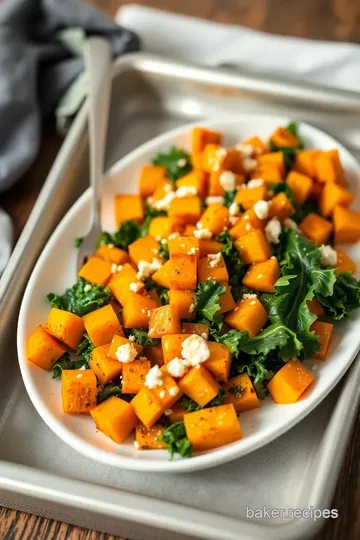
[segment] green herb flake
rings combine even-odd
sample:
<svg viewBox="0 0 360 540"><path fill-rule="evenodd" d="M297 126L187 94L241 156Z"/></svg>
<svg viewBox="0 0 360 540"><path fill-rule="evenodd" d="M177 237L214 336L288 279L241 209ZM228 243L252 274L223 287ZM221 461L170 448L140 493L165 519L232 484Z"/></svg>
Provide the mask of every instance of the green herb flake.
<svg viewBox="0 0 360 540"><path fill-rule="evenodd" d="M168 152L164 153L160 153L155 156L152 161L152 165L163 166L166 170L166 176L175 183L176 180L191 172L192 168L190 156L186 151L175 146L172 146Z"/></svg>
<svg viewBox="0 0 360 540"><path fill-rule="evenodd" d="M172 460L175 454L179 454L183 457L187 457L188 458L192 456L192 447L190 442L186 435L185 427L184 422L177 422L166 428L163 433L159 440L165 444Z"/></svg>
<svg viewBox="0 0 360 540"><path fill-rule="evenodd" d="M79 238L75 238L74 243L75 248L79 248L81 245L84 239L83 237L77 237Z"/></svg>
<svg viewBox="0 0 360 540"><path fill-rule="evenodd" d="M81 277L79 277L76 283L71 288L67 289L63 295L58 295L50 292L47 297L52 307L71 312L81 317L109 303L111 294L109 289L100 285L92 284L89 283Z"/></svg>

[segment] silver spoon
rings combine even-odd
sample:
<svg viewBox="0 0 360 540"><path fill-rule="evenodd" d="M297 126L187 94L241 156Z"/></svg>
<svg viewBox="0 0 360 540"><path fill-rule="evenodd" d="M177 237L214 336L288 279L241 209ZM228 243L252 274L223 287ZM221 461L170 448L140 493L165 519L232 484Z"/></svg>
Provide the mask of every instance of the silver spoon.
<svg viewBox="0 0 360 540"><path fill-rule="evenodd" d="M104 162L111 90L111 67L112 55L110 42L102 38L94 37L88 39L85 45L85 64L88 88L88 113L90 168L90 184L92 191L90 226L89 231L82 241L78 252L77 267L78 271L83 265L85 257L91 256L94 252L101 233L100 215L101 191L104 169Z"/></svg>

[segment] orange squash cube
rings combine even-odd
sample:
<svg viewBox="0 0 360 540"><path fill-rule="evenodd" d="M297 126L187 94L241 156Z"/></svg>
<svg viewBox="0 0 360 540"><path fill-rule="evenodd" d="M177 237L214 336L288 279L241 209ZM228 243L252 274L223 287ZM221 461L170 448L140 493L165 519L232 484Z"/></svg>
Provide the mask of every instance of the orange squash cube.
<svg viewBox="0 0 360 540"><path fill-rule="evenodd" d="M356 271L356 263L340 248L336 248L335 250L337 254L337 262L336 266L338 273L348 272L353 273L357 272Z"/></svg>
<svg viewBox="0 0 360 540"><path fill-rule="evenodd" d="M159 285L166 288L170 288L170 282L172 274L172 261L168 260L152 275L152 279Z"/></svg>
<svg viewBox="0 0 360 540"><path fill-rule="evenodd" d="M224 387L225 394L225 398L224 400L226 404L231 403L234 407L237 414L260 407L260 403L250 377L247 373L243 373L230 379Z"/></svg>
<svg viewBox="0 0 360 540"><path fill-rule="evenodd" d="M135 396L132 400L131 403L136 415L139 419L146 427L150 427L161 417L165 410L162 404L158 400L151 390L145 387L143 387Z"/></svg>
<svg viewBox="0 0 360 540"><path fill-rule="evenodd" d="M40 326L39 325L26 342L26 352L27 360L45 370L49 371L57 360L66 352L66 348Z"/></svg>
<svg viewBox="0 0 360 540"><path fill-rule="evenodd" d="M123 335L123 330L120 322L114 310L111 305L107 305L92 312L91 312L83 317L84 326L94 347L98 347L105 344L110 343L115 334Z"/></svg>
<svg viewBox="0 0 360 540"><path fill-rule="evenodd" d="M164 430L164 426L160 424L156 424L149 428L141 424L137 424L135 432L135 440L137 449L142 449L146 450L153 449L161 449L166 448L166 444L160 441Z"/></svg>
<svg viewBox="0 0 360 540"><path fill-rule="evenodd" d="M320 151L315 149L308 149L306 150L302 150L297 152L295 157L294 170L309 177L314 178L316 175L316 169L315 164L316 158Z"/></svg>
<svg viewBox="0 0 360 540"><path fill-rule="evenodd" d="M297 204L302 205L310 196L312 192L312 186L313 182L310 177L302 174L295 171L291 171L288 175L286 181L290 187L292 191L295 200Z"/></svg>
<svg viewBox="0 0 360 540"><path fill-rule="evenodd" d="M309 213L302 221L299 226L299 227L304 234L318 246L321 246L322 244L326 244L331 234L333 227L331 223L317 214L313 213Z"/></svg>
<svg viewBox="0 0 360 540"><path fill-rule="evenodd" d="M158 301L150 297L150 295L143 295L135 293L131 293L126 302L123 308L123 322L124 328L132 328L147 329L149 324L149 320L152 311L158 307Z"/></svg>
<svg viewBox="0 0 360 540"><path fill-rule="evenodd" d="M168 373L165 365L161 368L162 374L162 381L163 383L161 387L157 387L151 390L163 407L163 411L169 408L180 398L182 394L178 385L174 378Z"/></svg>
<svg viewBox="0 0 360 540"><path fill-rule="evenodd" d="M163 166L149 165L144 165L141 169L140 173L139 182L139 192L142 197L147 197L152 196L155 190L164 183L166 176L166 170Z"/></svg>
<svg viewBox="0 0 360 540"><path fill-rule="evenodd" d="M215 254L222 251L224 244L214 240L201 239L200 241L199 239L199 257L202 258L208 255L209 254Z"/></svg>
<svg viewBox="0 0 360 540"><path fill-rule="evenodd" d="M201 217L201 229L207 229L212 232L213 235L219 235L228 224L229 218L229 212L228 208L220 204L215 203L208 206Z"/></svg>
<svg viewBox="0 0 360 540"><path fill-rule="evenodd" d="M196 224L200 217L201 213L201 199L197 196L189 196L185 197L178 197L173 199L170 204L168 212L169 217L177 218L182 220L184 224Z"/></svg>
<svg viewBox="0 0 360 540"><path fill-rule="evenodd" d="M272 134L270 137L271 142L276 146L279 147L297 148L299 145L299 141L295 134L290 131L284 127L278 127Z"/></svg>
<svg viewBox="0 0 360 540"><path fill-rule="evenodd" d="M299 360L290 360L277 372L267 385L270 394L274 401L279 404L288 404L295 403L314 381L315 377Z"/></svg>
<svg viewBox="0 0 360 540"><path fill-rule="evenodd" d="M177 357L181 359L182 353L182 343L192 334L179 333L181 334L165 335L161 338L161 341L163 356L164 365L166 365L173 359Z"/></svg>
<svg viewBox="0 0 360 540"><path fill-rule="evenodd" d="M318 352L313 355L313 357L322 360L326 360L326 359L331 342L333 334L334 325L326 322L319 321L315 321L311 326L311 330L314 331L315 335L319 337L319 340L321 348Z"/></svg>
<svg viewBox="0 0 360 540"><path fill-rule="evenodd" d="M168 417L169 419L171 424L173 424L179 422L184 421L184 415L185 415L187 411L178 403L177 403L171 408L172 412Z"/></svg>
<svg viewBox="0 0 360 540"><path fill-rule="evenodd" d="M184 419L186 434L192 445L194 451L201 451L219 447L232 443L242 438L243 436L239 421L235 410L233 404L228 404L211 408L190 413L184 415Z"/></svg>
<svg viewBox="0 0 360 540"><path fill-rule="evenodd" d="M267 146L264 142L264 141L260 139L261 138L257 136L253 136L241 142L244 145L248 145L253 147L254 149L254 154L256 155L260 155L267 152Z"/></svg>
<svg viewBox="0 0 360 540"><path fill-rule="evenodd" d="M158 255L159 251L159 243L151 236L145 236L141 238L129 245L129 255L131 260L134 264L138 265L141 260L143 260L150 263L155 258L159 259Z"/></svg>
<svg viewBox="0 0 360 540"><path fill-rule="evenodd" d="M151 362L146 359L140 359L127 363L123 364L122 375L122 392L125 394L135 394L140 391L144 384L145 378L151 367Z"/></svg>
<svg viewBox="0 0 360 540"><path fill-rule="evenodd" d="M222 148L220 145L211 143L206 145L202 153L201 164L202 169L210 173L214 170L227 170L236 173L243 173L242 162L243 162L242 155L239 151L233 148Z"/></svg>
<svg viewBox="0 0 360 540"><path fill-rule="evenodd" d="M144 212L142 199L140 195L115 195L115 215L116 223L118 227L124 222L129 220L133 220L137 222L141 222L144 218Z"/></svg>
<svg viewBox="0 0 360 540"><path fill-rule="evenodd" d="M119 444L123 442L131 432L135 429L136 423L136 418L132 405L120 398L113 396L108 399L90 411L90 413L98 429L115 442Z"/></svg>
<svg viewBox="0 0 360 540"><path fill-rule="evenodd" d="M62 386L61 388L63 409L64 413L78 414L87 413L96 405L97 389L97 383L95 373L90 369L86 370L62 370Z"/></svg>
<svg viewBox="0 0 360 540"><path fill-rule="evenodd" d="M257 298L246 298L238 301L234 310L228 313L225 317L225 322L230 326L240 331L247 331L250 337L253 337L259 333L267 322L268 318L267 312L261 303Z"/></svg>
<svg viewBox="0 0 360 540"><path fill-rule="evenodd" d="M199 367L193 367L178 382L181 392L185 394L195 401L199 405L203 407L204 406L217 396L220 386L211 373L205 368L203 364L200 364Z"/></svg>
<svg viewBox="0 0 360 540"><path fill-rule="evenodd" d="M169 239L168 243L169 253L173 258L184 255L190 256L191 255L196 255L198 258L199 248L199 241L197 238L193 237L180 236L176 238Z"/></svg>
<svg viewBox="0 0 360 540"><path fill-rule="evenodd" d="M256 187L239 189L237 193L235 198L235 202L240 205L246 210L253 208L254 204L260 200L268 200L267 187L265 186L260 186Z"/></svg>
<svg viewBox="0 0 360 540"><path fill-rule="evenodd" d="M211 144L220 145L224 136L219 132L198 126L197 126L192 129L191 137L192 141L192 153L195 154L199 153L203 151L206 145Z"/></svg>
<svg viewBox="0 0 360 540"><path fill-rule="evenodd" d="M82 318L72 313L62 310L56 308L52 308L49 313L48 317L44 326L44 329L51 335L72 349L76 349L82 339L85 330Z"/></svg>
<svg viewBox="0 0 360 540"><path fill-rule="evenodd" d="M230 311L235 308L235 302L231 292L231 290L227 282L220 282L221 285L225 286L226 290L224 294L220 295L219 299L219 303L220 307L219 312L221 314Z"/></svg>
<svg viewBox="0 0 360 540"><path fill-rule="evenodd" d="M276 258L271 257L267 261L256 263L250 266L243 279L243 284L249 288L258 291L271 293L275 291L274 285L280 276L280 267Z"/></svg>
<svg viewBox="0 0 360 540"><path fill-rule="evenodd" d="M154 192L152 196L152 204L163 199L165 197L168 192L173 191L173 187L171 181L169 180L165 180L164 183L159 186Z"/></svg>
<svg viewBox="0 0 360 540"><path fill-rule="evenodd" d="M210 350L210 357L204 364L206 368L218 381L222 383L226 383L229 378L232 360L231 354L228 348L222 343L212 342L208 342L208 346Z"/></svg>
<svg viewBox="0 0 360 540"><path fill-rule="evenodd" d="M209 329L207 324L199 323L183 322L182 325L182 333L191 335L194 334L199 335L205 339L208 339L208 335Z"/></svg>
<svg viewBox="0 0 360 540"><path fill-rule="evenodd" d="M195 297L195 291L175 290L169 290L169 303L172 307L176 316L180 319L194 319L196 315L194 311Z"/></svg>
<svg viewBox="0 0 360 540"><path fill-rule="evenodd" d="M122 265L129 261L129 257L127 252L116 247L111 247L105 244L100 246L96 252L96 256L106 261L108 261L117 265Z"/></svg>
<svg viewBox="0 0 360 540"><path fill-rule="evenodd" d="M181 333L181 327L180 320L174 312L173 308L169 305L165 305L154 309L151 313L149 323L149 330L148 335L152 338L160 338L167 334L177 334Z"/></svg>
<svg viewBox="0 0 360 540"><path fill-rule="evenodd" d="M170 289L191 290L195 290L197 283L197 255L192 253L190 254L176 255L170 254L170 259L171 265L169 266L170 272Z"/></svg>
<svg viewBox="0 0 360 540"><path fill-rule="evenodd" d="M119 363L116 355L118 348L124 345L130 344L135 348L139 355L142 352L143 348L142 346L130 340L123 336L119 335L114 335L112 339L106 354L107 354L107 357Z"/></svg>
<svg viewBox="0 0 360 540"><path fill-rule="evenodd" d="M271 218L275 217L281 222L285 219L291 216L295 211L295 210L292 204L285 194L285 193L281 192L274 197L271 202L272 202L270 209L269 217Z"/></svg>
<svg viewBox="0 0 360 540"><path fill-rule="evenodd" d="M340 185L346 185L344 174L340 159L338 149L326 151L321 151L316 155L315 164L315 172L316 180L321 183L332 182L336 183Z"/></svg>
<svg viewBox="0 0 360 540"><path fill-rule="evenodd" d="M268 166L270 165L277 168L281 173L283 176L285 172L285 166L283 153L282 151L278 151L276 152L270 152L259 156L257 161L259 166L263 166L264 165Z"/></svg>
<svg viewBox="0 0 360 540"><path fill-rule="evenodd" d="M135 269L129 264L125 263L122 268L111 280L109 284L110 289L112 294L121 305L124 305L126 301L131 295L130 284L133 282L138 282L137 273Z"/></svg>
<svg viewBox="0 0 360 540"><path fill-rule="evenodd" d="M322 306L316 297L315 297L311 300L306 302L310 312L320 317L325 315L325 312Z"/></svg>
<svg viewBox="0 0 360 540"><path fill-rule="evenodd" d="M229 277L225 262L222 254L219 259L215 259L216 255L211 255L211 254L199 260L198 269L198 274L199 282L208 281L206 280L212 279L210 280L229 282Z"/></svg>
<svg viewBox="0 0 360 540"><path fill-rule="evenodd" d="M164 363L163 353L161 344L157 344L159 345L150 345L146 347L144 351L145 357L147 357L150 361L152 366L157 365L161 367Z"/></svg>
<svg viewBox="0 0 360 540"><path fill-rule="evenodd" d="M321 193L319 201L319 208L321 213L324 217L328 217L333 213L335 206L348 206L352 203L354 199L354 195L349 191L340 186L333 182L329 182L325 184L325 185Z"/></svg>
<svg viewBox="0 0 360 540"><path fill-rule="evenodd" d="M228 174L234 174L234 183L235 187L238 187L246 181L244 175L232 173L231 171L215 170L210 173L209 178L209 196L224 196L226 192L221 182L222 179L220 178L223 173Z"/></svg>
<svg viewBox="0 0 360 540"><path fill-rule="evenodd" d="M232 237L237 238L241 236L245 235L258 229L264 229L264 221L259 218L258 217L253 209L249 209L241 215L237 223L231 228L229 232Z"/></svg>
<svg viewBox="0 0 360 540"><path fill-rule="evenodd" d="M354 243L360 239L360 213L346 208L341 206L335 206L333 213L334 233L336 243Z"/></svg>
<svg viewBox="0 0 360 540"><path fill-rule="evenodd" d="M160 237L164 238L168 238L172 234L179 231L180 227L179 220L165 216L159 216L153 218L150 223L148 231L149 235L155 238Z"/></svg>
<svg viewBox="0 0 360 540"><path fill-rule="evenodd" d="M109 358L108 355L110 344L106 344L101 346L94 348L91 354L90 361L90 367L94 372L97 378L102 385L106 384L121 374L123 364L116 360Z"/></svg>
<svg viewBox="0 0 360 540"><path fill-rule="evenodd" d="M271 257L271 250L268 242L262 230L258 229L240 237L235 241L235 246L239 252L241 260L245 263L248 264L265 261Z"/></svg>
<svg viewBox="0 0 360 540"><path fill-rule="evenodd" d="M196 169L186 175L182 177L176 181L176 188L186 187L190 187L195 188L197 194L201 197L206 197L208 190L208 174L204 171Z"/></svg>
<svg viewBox="0 0 360 540"><path fill-rule="evenodd" d="M112 263L95 256L89 258L79 271L78 275L90 283L102 285L106 285L112 276Z"/></svg>
<svg viewBox="0 0 360 540"><path fill-rule="evenodd" d="M262 165L258 165L251 173L251 178L253 179L257 178L261 178L267 186L269 183L276 184L283 182L283 174L281 170L278 166L269 164L264 164Z"/></svg>
<svg viewBox="0 0 360 540"><path fill-rule="evenodd" d="M313 181L312 190L310 196L310 198L318 201L319 200L324 187L327 184L322 184L314 180Z"/></svg>

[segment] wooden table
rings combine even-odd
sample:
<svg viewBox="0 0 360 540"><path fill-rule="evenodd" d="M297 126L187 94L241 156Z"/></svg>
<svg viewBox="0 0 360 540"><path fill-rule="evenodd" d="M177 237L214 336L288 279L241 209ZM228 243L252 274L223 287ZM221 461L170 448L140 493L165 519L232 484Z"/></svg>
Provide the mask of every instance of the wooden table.
<svg viewBox="0 0 360 540"><path fill-rule="evenodd" d="M360 2L356 0L143 0L138 3L175 12L248 27L278 34L318 39L360 42ZM339 519L328 521L316 540L358 540L360 536L360 471L359 467L360 445L360 415L359 415L342 469L332 507L339 509ZM43 141L38 158L17 186L0 197L0 204L12 215L16 228L16 235L20 234L60 146L61 140L55 133L52 124L44 126ZM36 540L62 538L81 540L109 540L115 537L3 508L0 512L0 538L7 539ZM128 2L121 0L87 0L112 16L119 6ZM23 196L18 197L19 191Z"/></svg>

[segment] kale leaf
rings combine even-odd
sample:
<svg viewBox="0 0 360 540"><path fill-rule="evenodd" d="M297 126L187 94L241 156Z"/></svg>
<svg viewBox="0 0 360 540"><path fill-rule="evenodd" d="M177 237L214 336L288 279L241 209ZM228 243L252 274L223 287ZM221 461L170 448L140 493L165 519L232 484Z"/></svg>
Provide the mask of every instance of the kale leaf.
<svg viewBox="0 0 360 540"><path fill-rule="evenodd" d="M274 196L280 193L284 193L289 200L293 203L294 201L293 193L291 188L287 182L280 182L278 183L269 183L268 185L268 189L272 191L274 195Z"/></svg>
<svg viewBox="0 0 360 540"><path fill-rule="evenodd" d="M81 356L85 361L89 363L91 354L94 348L94 346L90 340L89 336L85 333L82 340L78 346L76 350L76 354L77 356Z"/></svg>
<svg viewBox="0 0 360 540"><path fill-rule="evenodd" d="M235 190L227 191L225 192L224 197L224 205L228 207L229 207L234 203L237 192L237 189L233 189Z"/></svg>
<svg viewBox="0 0 360 540"><path fill-rule="evenodd" d="M176 180L189 173L192 169L191 161L190 156L186 151L175 146L172 146L168 152L164 153L158 153L153 159L151 164L161 166L166 169L166 176L175 183Z"/></svg>
<svg viewBox="0 0 360 540"><path fill-rule="evenodd" d="M160 343L160 340L151 338L148 337L148 333L145 330L135 329L136 328L129 330L129 335L131 335L135 337L135 343L136 343L144 347L144 348L148 346L154 346Z"/></svg>
<svg viewBox="0 0 360 540"><path fill-rule="evenodd" d="M156 291L159 297L160 301L162 305L166 305L169 304L168 289L160 286L150 277L145 279L145 287L147 291Z"/></svg>
<svg viewBox="0 0 360 540"><path fill-rule="evenodd" d="M99 386L98 388L97 399L97 404L99 404L113 396L123 398L122 389L121 383L120 380L114 380L103 386Z"/></svg>
<svg viewBox="0 0 360 540"><path fill-rule="evenodd" d="M295 135L298 141L298 144L296 148L280 146L276 146L270 138L269 144L269 148L271 152L275 152L280 151L283 153L285 167L287 171L291 170L294 164L295 159L296 155L296 151L304 148L304 144L298 132L298 127L296 123L292 122L285 126L285 129Z"/></svg>
<svg viewBox="0 0 360 540"><path fill-rule="evenodd" d="M351 310L360 307L360 281L355 278L350 272L344 272L337 276L332 295L325 296L321 293L316 295L325 310L326 314L336 320L340 320L349 316Z"/></svg>
<svg viewBox="0 0 360 540"><path fill-rule="evenodd" d="M186 435L185 427L184 422L176 422L170 426L165 429L162 435L162 437L158 440L166 444L168 452L170 453L170 457L172 460L175 454L179 454L184 457L192 457L192 447L190 442Z"/></svg>
<svg viewBox="0 0 360 540"><path fill-rule="evenodd" d="M124 221L116 232L112 234L108 232L102 232L98 242L98 246L103 245L112 244L117 247L124 250L128 250L128 246L132 243L136 241L140 236L140 230L138 224L133 220Z"/></svg>
<svg viewBox="0 0 360 540"><path fill-rule="evenodd" d="M164 260L168 260L169 258L169 251L167 239L162 239L160 242L159 249L159 256L163 258ZM163 240L167 240L165 241Z"/></svg>
<svg viewBox="0 0 360 540"><path fill-rule="evenodd" d="M80 360L76 360L74 361L70 359L70 353L66 352L55 362L52 368L53 372L52 378L55 379L61 377L62 371L65 370L69 370L88 369L89 367L88 361L84 357Z"/></svg>
<svg viewBox="0 0 360 540"><path fill-rule="evenodd" d="M79 276L77 281L71 288L67 289L63 295L57 295L53 293L49 293L47 297L52 307L71 312L79 316L83 316L90 312L95 310L107 304L109 301L111 294L109 289L100 285L91 284Z"/></svg>
<svg viewBox="0 0 360 540"><path fill-rule="evenodd" d="M235 301L242 297L244 287L242 281L246 271L246 267L241 260L238 252L234 245L233 239L228 231L224 231L215 239L224 244L222 252L229 276L229 285Z"/></svg>
<svg viewBox="0 0 360 540"><path fill-rule="evenodd" d="M222 316L218 312L220 308L219 297L226 292L226 288L217 281L213 280L209 280L204 282L199 283L195 295L195 311L211 322L218 322L222 320Z"/></svg>

